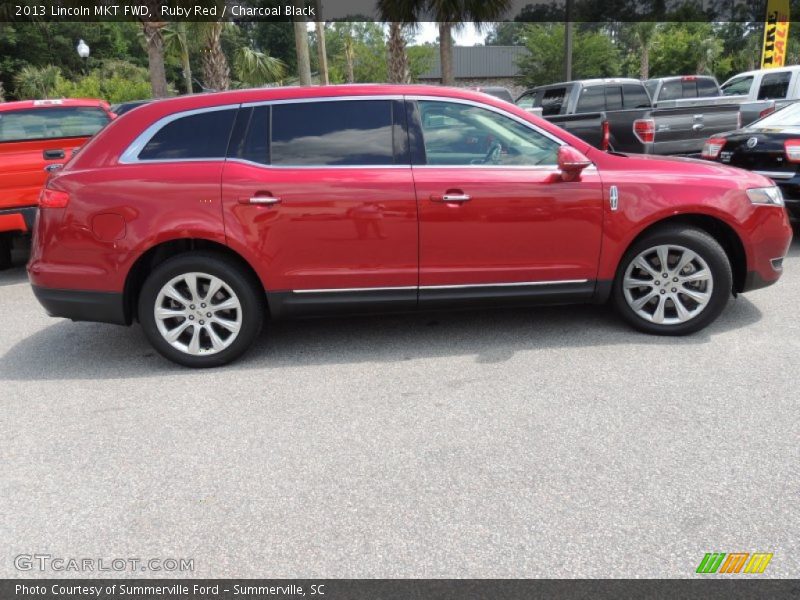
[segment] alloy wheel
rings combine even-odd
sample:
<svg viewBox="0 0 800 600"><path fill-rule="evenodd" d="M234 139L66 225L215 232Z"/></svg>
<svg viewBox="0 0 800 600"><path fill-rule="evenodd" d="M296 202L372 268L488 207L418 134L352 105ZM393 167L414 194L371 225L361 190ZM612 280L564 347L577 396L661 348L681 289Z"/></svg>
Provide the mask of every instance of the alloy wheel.
<svg viewBox="0 0 800 600"><path fill-rule="evenodd" d="M622 288L626 302L639 317L653 323L661 325L672 325L684 323L695 318L707 307L713 292L713 276L708 264L698 253L679 245L670 244L654 246L640 253L629 263L624 274Z"/></svg>
<svg viewBox="0 0 800 600"><path fill-rule="evenodd" d="M192 355L212 355L227 349L236 339L242 326L242 311L241 302L231 287L221 279L209 274L198 272L190 272L174 277L161 288L156 298L154 309L155 322L160 334L171 346L184 353Z"/></svg>

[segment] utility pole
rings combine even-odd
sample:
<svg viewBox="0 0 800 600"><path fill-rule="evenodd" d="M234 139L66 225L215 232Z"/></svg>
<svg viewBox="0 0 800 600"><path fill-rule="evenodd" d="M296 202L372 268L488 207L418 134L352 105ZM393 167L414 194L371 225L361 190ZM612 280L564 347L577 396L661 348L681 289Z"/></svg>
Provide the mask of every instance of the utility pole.
<svg viewBox="0 0 800 600"><path fill-rule="evenodd" d="M311 85L311 80L310 63L308 41L308 33L305 16L295 16L293 21L298 73L300 85L307 86ZM294 5L299 8L304 7L304 0L295 0Z"/></svg>
<svg viewBox="0 0 800 600"><path fill-rule="evenodd" d="M572 80L572 65L573 43L573 24L571 20L572 16L572 4L573 0L566 0L565 11L565 81L569 81Z"/></svg>

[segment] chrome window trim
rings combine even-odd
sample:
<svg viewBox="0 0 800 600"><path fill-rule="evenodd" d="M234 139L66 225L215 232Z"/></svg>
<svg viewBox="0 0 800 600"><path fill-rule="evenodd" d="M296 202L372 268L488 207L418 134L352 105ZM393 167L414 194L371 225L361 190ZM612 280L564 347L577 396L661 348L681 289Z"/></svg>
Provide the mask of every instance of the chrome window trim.
<svg viewBox="0 0 800 600"><path fill-rule="evenodd" d="M259 106L288 104L318 102L345 101L366 101L385 100L389 101L396 100L403 100L405 96L396 94L392 95L382 95L378 94L376 95L329 96L296 98L278 99L248 102L241 105L241 108L246 108Z"/></svg>
<svg viewBox="0 0 800 600"><path fill-rule="evenodd" d="M140 164L170 162L203 162L224 160L225 156L220 157L200 158L156 159L139 159L138 155L157 133L165 126L178 119L199 114L240 108L241 104L227 104L183 111L164 116L150 125L132 141L118 159L118 164Z"/></svg>
<svg viewBox="0 0 800 600"><path fill-rule="evenodd" d="M508 287L522 287L567 284L589 283L590 279L572 279L570 280L552 280L528 282L483 283L441 285L413 286L383 287L335 288L311 289L291 290L292 293L299 294L326 293L349 292L380 291L420 290L458 289L481 288Z"/></svg>
<svg viewBox="0 0 800 600"><path fill-rule="evenodd" d="M567 145L563 140L518 116L496 107L469 99L441 96L390 94L371 94L365 95L330 96L276 99L206 107L179 112L164 116L150 125L130 143L117 160L119 164L151 164L168 163L234 161L264 168L295 169L367 169L412 168L411 164L389 165L267 165L241 159L221 157L162 159L139 159L138 155L157 132L166 125L180 118L209 112L263 106L286 104L318 102L395 100L424 101L464 104L486 109L511 119L562 146ZM474 168L536 170L558 170L557 165L413 165L413 168Z"/></svg>
<svg viewBox="0 0 800 600"><path fill-rule="evenodd" d="M239 158L227 158L225 162L234 162L264 169L288 170L303 169L376 169L380 170L391 169L411 169L411 164L363 165L278 165L266 164Z"/></svg>

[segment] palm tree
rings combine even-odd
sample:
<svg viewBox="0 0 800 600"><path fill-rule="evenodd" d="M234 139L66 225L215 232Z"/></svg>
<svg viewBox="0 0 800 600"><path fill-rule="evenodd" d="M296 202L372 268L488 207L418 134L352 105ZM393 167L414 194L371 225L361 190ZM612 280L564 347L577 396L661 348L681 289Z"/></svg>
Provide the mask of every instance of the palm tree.
<svg viewBox="0 0 800 600"><path fill-rule="evenodd" d="M203 46L202 59L203 82L206 87L220 91L230 89L230 70L227 59L222 48L221 37L226 23L215 21L198 24Z"/></svg>
<svg viewBox="0 0 800 600"><path fill-rule="evenodd" d="M285 76L286 66L284 62L263 52L258 51L245 46L239 49L235 57L234 68L238 80L248 87L257 87L269 83L279 81Z"/></svg>
<svg viewBox="0 0 800 600"><path fill-rule="evenodd" d="M403 23L397 22L390 22L389 27L388 52L388 71L390 83L408 83L410 79L409 63L406 51L406 41L403 32Z"/></svg>
<svg viewBox="0 0 800 600"><path fill-rule="evenodd" d="M164 28L164 38L165 52L170 55L179 57L181 62L183 76L187 94L192 94L193 90L192 73L190 61L190 50L187 37L186 23L182 21L179 21Z"/></svg>
<svg viewBox="0 0 800 600"><path fill-rule="evenodd" d="M640 79L645 80L649 79L649 68L650 50L652 46L656 29L656 22L640 22L633 25L635 39L640 51Z"/></svg>
<svg viewBox="0 0 800 600"><path fill-rule="evenodd" d="M168 93L164 60L165 55L163 31L167 24L167 22L140 20L145 41L148 57L148 62L150 79L153 98L159 98L166 97ZM150 6L151 14L158 14L160 3L151 1Z"/></svg>
<svg viewBox="0 0 800 600"><path fill-rule="evenodd" d="M416 23L426 18L431 18L439 24L439 36L442 83L446 85L455 85L453 68L453 31L461 28L467 22L471 22L480 28L486 23L498 20L511 6L514 0L378 0L378 11L383 19L408 23Z"/></svg>

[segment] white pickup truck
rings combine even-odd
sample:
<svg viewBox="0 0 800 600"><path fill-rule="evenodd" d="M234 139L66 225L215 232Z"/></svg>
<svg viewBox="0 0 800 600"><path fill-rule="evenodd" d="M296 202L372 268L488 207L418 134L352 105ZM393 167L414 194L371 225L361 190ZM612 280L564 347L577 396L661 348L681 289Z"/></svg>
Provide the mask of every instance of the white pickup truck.
<svg viewBox="0 0 800 600"><path fill-rule="evenodd" d="M758 103L762 103L766 106L772 105L776 109L800 99L800 64L792 66L757 70L741 73L729 79L721 85L721 92L728 100ZM749 123L749 119L743 114L743 124Z"/></svg>

